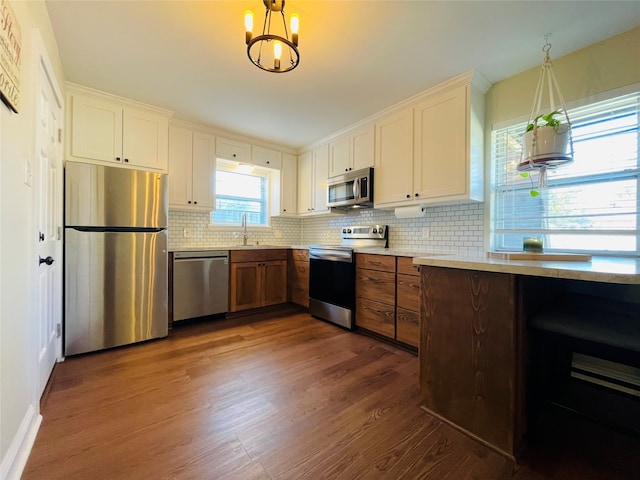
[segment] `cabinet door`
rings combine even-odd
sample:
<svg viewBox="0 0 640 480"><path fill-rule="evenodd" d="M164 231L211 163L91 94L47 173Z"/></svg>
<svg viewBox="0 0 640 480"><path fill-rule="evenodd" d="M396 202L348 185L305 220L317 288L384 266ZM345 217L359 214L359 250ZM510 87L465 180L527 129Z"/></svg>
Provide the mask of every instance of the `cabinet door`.
<svg viewBox="0 0 640 480"><path fill-rule="evenodd" d="M282 161L282 153L280 152L257 146L252 146L252 163L256 165L274 169L281 169Z"/></svg>
<svg viewBox="0 0 640 480"><path fill-rule="evenodd" d="M397 288L397 306L411 311L419 312L420 308L420 277L411 275L397 274L396 282Z"/></svg>
<svg viewBox="0 0 640 480"><path fill-rule="evenodd" d="M283 303L287 301L287 263L285 259L280 261L270 261L262 263L262 274L261 285L263 296L261 306L269 306Z"/></svg>
<svg viewBox="0 0 640 480"><path fill-rule="evenodd" d="M313 161L312 152L307 152L298 157L298 189L297 210L299 214L306 214L312 212L313 184Z"/></svg>
<svg viewBox="0 0 640 480"><path fill-rule="evenodd" d="M294 155L286 154L282 154L282 161L280 191L280 214L287 216L297 214L297 195L298 185L297 172L298 168L297 163L297 159Z"/></svg>
<svg viewBox="0 0 640 480"><path fill-rule="evenodd" d="M328 199L328 188L327 184L329 157L329 146L325 145L313 151L313 202L312 209L314 213L324 213L330 211L327 205Z"/></svg>
<svg viewBox="0 0 640 480"><path fill-rule="evenodd" d="M168 118L127 106L124 110L123 131L123 152L124 162L133 166L167 172L168 154Z"/></svg>
<svg viewBox="0 0 640 480"><path fill-rule="evenodd" d="M350 138L347 134L329 143L329 177L343 174L351 170L350 153Z"/></svg>
<svg viewBox="0 0 640 480"><path fill-rule="evenodd" d="M414 188L421 198L430 199L442 197L465 196L467 192L469 169L468 143L467 100L469 86L462 86L433 96L415 108Z"/></svg>
<svg viewBox="0 0 640 480"><path fill-rule="evenodd" d="M373 124L354 130L350 135L351 167L355 170L374 166L374 158L375 144L374 140L375 136L375 128Z"/></svg>
<svg viewBox="0 0 640 480"><path fill-rule="evenodd" d="M356 297L369 299L388 304L395 308L395 273L356 268Z"/></svg>
<svg viewBox="0 0 640 480"><path fill-rule="evenodd" d="M193 194L192 196L194 205L199 209L215 210L215 186L216 166L215 137L201 133L193 132Z"/></svg>
<svg viewBox="0 0 640 480"><path fill-rule="evenodd" d="M183 208L192 205L192 153L193 149L192 140L192 132L186 129L172 126L169 130L169 160L168 164L169 182L169 206L176 208Z"/></svg>
<svg viewBox="0 0 640 480"><path fill-rule="evenodd" d="M122 153L123 115L123 109L120 105L116 105L103 100L74 94L71 98L72 105L71 110L72 117L71 122L71 146L70 153L72 157L79 159L118 163L123 163Z"/></svg>
<svg viewBox="0 0 640 480"><path fill-rule="evenodd" d="M230 263L230 294L229 311L234 312L253 308L257 308L261 306L260 280L261 270L261 262L243 262L241 263Z"/></svg>
<svg viewBox="0 0 640 480"><path fill-rule="evenodd" d="M399 202L405 202L412 199L414 195L412 184L413 168L413 109L407 109L389 116L379 121L376 127L375 171L374 180L374 202L375 206Z"/></svg>
<svg viewBox="0 0 640 480"><path fill-rule="evenodd" d="M216 154L218 158L223 158L223 159L249 163L251 162L251 147L249 144L219 137L216 140Z"/></svg>

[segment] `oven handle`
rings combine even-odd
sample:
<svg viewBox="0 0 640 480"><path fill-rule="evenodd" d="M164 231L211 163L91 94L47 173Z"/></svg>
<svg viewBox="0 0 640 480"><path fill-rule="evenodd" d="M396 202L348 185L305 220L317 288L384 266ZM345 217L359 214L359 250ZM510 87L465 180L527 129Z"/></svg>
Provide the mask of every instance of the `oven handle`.
<svg viewBox="0 0 640 480"><path fill-rule="evenodd" d="M310 251L309 256L310 260L319 260L334 261L346 263L353 263L353 256L351 252L344 252L330 251L316 252Z"/></svg>

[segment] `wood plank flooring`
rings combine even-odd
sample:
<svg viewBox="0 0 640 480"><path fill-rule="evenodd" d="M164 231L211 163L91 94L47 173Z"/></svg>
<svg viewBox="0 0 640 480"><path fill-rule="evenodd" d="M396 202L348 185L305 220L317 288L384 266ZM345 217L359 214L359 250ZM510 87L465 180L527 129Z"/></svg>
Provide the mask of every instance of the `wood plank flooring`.
<svg viewBox="0 0 640 480"><path fill-rule="evenodd" d="M167 339L67 359L58 365L42 412L44 419L22 479L26 480L205 479L255 480L306 479L486 479L496 480L637 479L640 443L632 438L606 432L589 444L593 430L585 431L573 425L570 430L579 432L568 443L555 433L525 455L517 466L421 411L416 356L366 336L350 333L292 308L244 317L177 326ZM552 425L563 425L555 418Z"/></svg>

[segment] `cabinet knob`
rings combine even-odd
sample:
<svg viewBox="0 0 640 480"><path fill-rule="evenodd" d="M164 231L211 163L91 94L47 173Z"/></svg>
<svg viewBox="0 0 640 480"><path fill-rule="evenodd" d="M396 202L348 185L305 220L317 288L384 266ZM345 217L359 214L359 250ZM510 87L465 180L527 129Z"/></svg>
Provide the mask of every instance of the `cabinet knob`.
<svg viewBox="0 0 640 480"><path fill-rule="evenodd" d="M267 165L270 164L270 161L267 161L266 163Z"/></svg>
<svg viewBox="0 0 640 480"><path fill-rule="evenodd" d="M347 168L345 168L345 172L346 172L350 169Z"/></svg>
<svg viewBox="0 0 640 480"><path fill-rule="evenodd" d="M234 153L231 155L235 158L238 156L236 155L238 154Z"/></svg>
<svg viewBox="0 0 640 480"><path fill-rule="evenodd" d="M193 202L189 201L188 200L188 204L191 204Z"/></svg>
<svg viewBox="0 0 640 480"><path fill-rule="evenodd" d="M197 204L197 201L192 202L195 204L193 205Z"/></svg>
<svg viewBox="0 0 640 480"><path fill-rule="evenodd" d="M45 264L48 266L52 265L54 263L54 259L50 256L48 256L45 258L39 257L39 265Z"/></svg>
<svg viewBox="0 0 640 480"><path fill-rule="evenodd" d="M121 157L116 157L116 161L121 161Z"/></svg>
<svg viewBox="0 0 640 480"><path fill-rule="evenodd" d="M419 193L415 193L415 197L419 197Z"/></svg>
<svg viewBox="0 0 640 480"><path fill-rule="evenodd" d="M125 158L124 161L126 163L130 162L129 161L129 159Z"/></svg>
<svg viewBox="0 0 640 480"><path fill-rule="evenodd" d="M286 212L287 210L288 209L283 209L283 212Z"/></svg>
<svg viewBox="0 0 640 480"><path fill-rule="evenodd" d="M408 194L407 193L406 198L410 198L410 194Z"/></svg>

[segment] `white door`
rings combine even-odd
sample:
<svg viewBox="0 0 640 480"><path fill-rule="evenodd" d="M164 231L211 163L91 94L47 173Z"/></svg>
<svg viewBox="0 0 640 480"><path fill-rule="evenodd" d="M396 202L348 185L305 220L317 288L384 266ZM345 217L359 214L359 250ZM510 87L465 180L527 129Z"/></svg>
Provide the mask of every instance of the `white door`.
<svg viewBox="0 0 640 480"><path fill-rule="evenodd" d="M36 267L35 300L39 376L38 377L38 395L42 394L57 358L61 355L60 333L62 312L62 206L62 181L61 126L62 116L61 97L51 80L46 59L41 56L39 64L39 74L36 122L36 156L33 171L33 179L36 228L34 235L37 243L35 263Z"/></svg>

